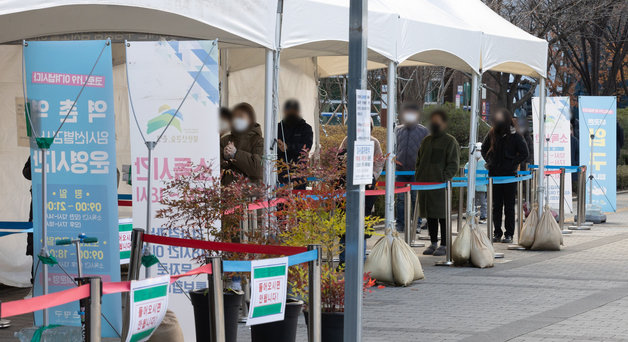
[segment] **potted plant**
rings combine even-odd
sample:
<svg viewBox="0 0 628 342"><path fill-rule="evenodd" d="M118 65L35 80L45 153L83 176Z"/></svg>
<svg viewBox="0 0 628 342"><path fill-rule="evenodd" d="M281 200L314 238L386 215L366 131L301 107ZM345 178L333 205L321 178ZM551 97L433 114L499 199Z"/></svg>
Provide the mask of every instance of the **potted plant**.
<svg viewBox="0 0 628 342"><path fill-rule="evenodd" d="M258 199L263 199L268 192L266 187L260 184L248 182L242 177L235 176L236 182L225 185L221 184L221 175L215 172L208 165L190 165L176 172L178 176L166 185L162 194L162 209L158 210L156 217L164 219L168 228L178 234L191 239L225 242L233 242L254 241L259 244L270 235L262 227L254 232L247 229L242 229L242 222L246 222L248 214L248 205ZM237 341L237 327L243 294L243 284L246 280L245 275L235 274L224 274L224 308L226 341ZM206 289L189 292L194 307L197 341L209 341L209 306ZM195 260L203 265L210 256L220 255L223 259L243 260L252 257L246 254L228 253L215 251L197 250Z"/></svg>

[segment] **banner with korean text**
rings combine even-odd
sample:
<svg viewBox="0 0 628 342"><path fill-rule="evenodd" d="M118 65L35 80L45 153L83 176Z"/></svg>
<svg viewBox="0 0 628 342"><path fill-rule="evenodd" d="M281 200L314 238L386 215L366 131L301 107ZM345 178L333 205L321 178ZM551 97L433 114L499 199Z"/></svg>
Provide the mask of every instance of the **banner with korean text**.
<svg viewBox="0 0 628 342"><path fill-rule="evenodd" d="M571 165L570 118L570 101L569 97L546 97L546 104L545 133L545 165L554 165L567 166ZM556 210L559 206L560 190L560 174L546 176L546 188L548 192L549 205ZM538 96L532 99L534 143L535 147L539 146L539 141L540 117L539 112L540 106ZM573 212L571 177L566 175L564 198L566 211ZM538 148L534 148L534 162L538 165L540 159Z"/></svg>
<svg viewBox="0 0 628 342"><path fill-rule="evenodd" d="M587 166L587 176L594 176L587 179L587 204L591 203L600 207L603 212L616 212L616 181L617 123L617 114L616 110L617 100L615 96L579 96L579 123L580 163ZM590 139L593 134L594 138Z"/></svg>
<svg viewBox="0 0 628 342"><path fill-rule="evenodd" d="M147 200L151 201L152 226L150 230L153 234L183 237L182 232L169 230L160 219L155 218L155 212L162 208L160 198L163 187L178 176L190 171L189 163L210 166L218 175L219 171L218 88L218 50L216 41L160 41L156 42L127 42L126 54L130 102L133 112L130 116L133 199L133 226L144 228L146 224L146 208ZM207 287L206 277L198 276L179 280L170 286L169 308L177 315L186 339L191 341L195 339L195 331L192 305L184 293ZM193 249L152 244L152 252L162 262L152 267L152 275L174 275L184 273L198 266L192 259L197 256ZM151 189L147 191L148 161L146 141L155 142L163 132L152 153ZM189 94L181 106L188 90Z"/></svg>
<svg viewBox="0 0 628 342"><path fill-rule="evenodd" d="M84 276L100 276L104 282L115 282L120 280L116 175L116 158L111 45L109 41L85 41L39 42L26 42L24 47L25 79L28 103L33 129L33 135L51 138L58 132L47 153L47 216L48 234L47 245L50 255L56 258L59 264L49 266L49 292L56 292L76 286L73 279L77 274L77 255L73 246L55 246L55 240L76 238L81 233L98 239L98 243L82 244L80 257ZM42 245L41 189L42 169L40 150L31 142L31 163L33 198L34 250L37 255ZM117 337L121 329L121 306L120 295L110 295L102 305L104 319L102 325L103 337ZM49 310L50 324L79 325L79 304L75 302L53 308ZM34 285L34 295L41 295L43 281L40 264ZM41 326L43 317L40 311L36 316L36 324ZM61 267L70 275L65 274Z"/></svg>

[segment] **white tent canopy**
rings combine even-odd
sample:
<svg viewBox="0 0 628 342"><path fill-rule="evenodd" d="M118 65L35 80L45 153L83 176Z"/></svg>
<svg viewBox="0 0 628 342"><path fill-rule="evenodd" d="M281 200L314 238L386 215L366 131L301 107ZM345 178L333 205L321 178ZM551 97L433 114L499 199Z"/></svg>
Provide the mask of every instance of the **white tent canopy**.
<svg viewBox="0 0 628 342"><path fill-rule="evenodd" d="M239 46L275 48L275 31L277 0L258 1L254 0L180 0L176 1L164 0L103 0L99 1L87 0L59 0L55 1L37 0L7 0L0 2L0 43L32 38L72 33L93 32L132 32L157 34L200 39L218 39L222 43Z"/></svg>
<svg viewBox="0 0 628 342"><path fill-rule="evenodd" d="M531 35L505 19L478 0L426 0L462 21L482 32L480 70L484 71L491 70L538 77L547 77L547 57L548 45L547 41Z"/></svg>

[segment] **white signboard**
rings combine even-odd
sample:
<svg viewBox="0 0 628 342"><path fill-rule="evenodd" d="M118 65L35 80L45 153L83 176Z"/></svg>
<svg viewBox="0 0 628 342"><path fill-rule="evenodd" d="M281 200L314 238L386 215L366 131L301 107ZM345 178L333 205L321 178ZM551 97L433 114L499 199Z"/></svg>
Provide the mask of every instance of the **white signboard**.
<svg viewBox="0 0 628 342"><path fill-rule="evenodd" d="M569 97L546 97L546 104L545 135L546 136L545 147L545 164L562 166L571 165L570 117L570 107ZM548 192L549 204L552 208L558 208L560 199L560 174L546 176L546 188ZM532 99L533 119L534 145L539 146L539 137L538 133L540 129L539 111L540 107L538 96ZM570 175L565 175L565 192L563 200L565 201L565 209L573 213L572 196L571 179ZM540 157L538 148L534 148L534 162L538 165Z"/></svg>
<svg viewBox="0 0 628 342"><path fill-rule="evenodd" d="M251 298L247 322L247 325L254 325L284 320L287 286L288 258L283 256L283 258L265 259L251 261Z"/></svg>
<svg viewBox="0 0 628 342"><path fill-rule="evenodd" d="M365 141L370 140L371 132L371 118L370 114L371 102L371 94L370 90L356 89L356 140L360 141L361 140Z"/></svg>
<svg viewBox="0 0 628 342"><path fill-rule="evenodd" d="M374 141L371 140L367 141L356 141L354 144L354 152L353 175L353 185L367 185L372 183L373 175Z"/></svg>
<svg viewBox="0 0 628 342"><path fill-rule="evenodd" d="M170 280L168 275L159 277L136 281L131 281L130 302L130 314L129 331L126 342L138 342L147 341L164 318L168 307L168 291Z"/></svg>
<svg viewBox="0 0 628 342"><path fill-rule="evenodd" d="M150 199L153 218L150 233L157 235L185 238L184 232L169 230L164 220L155 218L155 212L162 208L161 197L163 187L180 175L190 173L190 164L211 166L215 175L219 175L218 86L218 50L216 41L153 41L149 42L129 42L126 50L129 90L137 120L137 124L131 112L130 126L132 171L133 217L134 227L146 227L146 202ZM192 341L196 338L192 304L183 292L207 288L207 279L188 277L179 280L169 288L171 309L177 316L186 341ZM151 275L181 274L200 266L194 259L201 252L188 248L151 244L152 253L160 259L161 265L152 266ZM168 127L152 153L151 189L147 189L148 163L147 149L143 139L154 141ZM177 111L186 93L194 83L182 107Z"/></svg>

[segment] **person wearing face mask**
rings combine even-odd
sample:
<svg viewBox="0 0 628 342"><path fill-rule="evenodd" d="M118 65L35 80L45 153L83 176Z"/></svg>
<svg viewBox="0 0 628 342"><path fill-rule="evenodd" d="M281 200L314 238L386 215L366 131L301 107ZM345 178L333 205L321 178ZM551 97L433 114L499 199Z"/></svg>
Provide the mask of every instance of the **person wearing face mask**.
<svg viewBox="0 0 628 342"><path fill-rule="evenodd" d="M498 109L493 116L493 126L482 143L482 155L486 161L486 166L490 177L501 176L516 176L519 165L528 158L528 147L523 137L516 131L516 125L511 113L506 109ZM493 242L511 243L514 236L516 183L493 184L493 203L492 214L494 226L494 235ZM502 215L504 215L505 232L502 231Z"/></svg>
<svg viewBox="0 0 628 342"><path fill-rule="evenodd" d="M221 138L227 135L231 130L231 122L230 124L232 114L230 110L229 109L225 107L221 107L220 109L219 116L219 133Z"/></svg>
<svg viewBox="0 0 628 342"><path fill-rule="evenodd" d="M241 103L232 108L231 132L221 138L220 142L221 154L221 170L223 171L222 180L222 184L229 184L235 180L234 174L239 174L244 176L250 180L256 182L262 180L263 174L262 158L264 142L260 126L255 119L255 112L252 106L247 103Z"/></svg>
<svg viewBox="0 0 628 342"><path fill-rule="evenodd" d="M300 161L304 150L310 150L313 143L313 131L311 126L301 117L300 106L299 102L293 98L285 102L283 110L283 120L278 124L277 139L278 153L278 158L284 162L289 167ZM299 179L290 179L287 170L279 174L279 182L282 184L292 183L294 189L305 189L306 185L306 181Z"/></svg>
<svg viewBox="0 0 628 342"><path fill-rule="evenodd" d="M395 131L396 139L396 171L414 171L418 152L423 140L429 133L428 129L419 123L420 120L419 107L415 102L407 102L402 105L400 117L401 125L396 127ZM404 194L398 194L396 204L396 225L397 231L401 232L405 230L405 198ZM414 182L414 176L412 175L398 175L395 182ZM412 191L411 194L412 203L414 203L417 195L417 191ZM418 226L421 224L421 218L419 218ZM418 227L413 227L413 229L417 229Z"/></svg>
<svg viewBox="0 0 628 342"><path fill-rule="evenodd" d="M446 132L448 118L446 113L440 109L436 109L430 115L430 134L422 142L418 152L415 176L416 182L432 182L441 183L451 180L457 172L459 167L459 158L460 148L458 143L454 137ZM420 217L427 217L427 223L431 244L422 254L440 256L446 255L446 217L447 213L445 204L446 198L446 190L442 189L421 191L418 193ZM440 225L441 245L437 246L439 225Z"/></svg>

